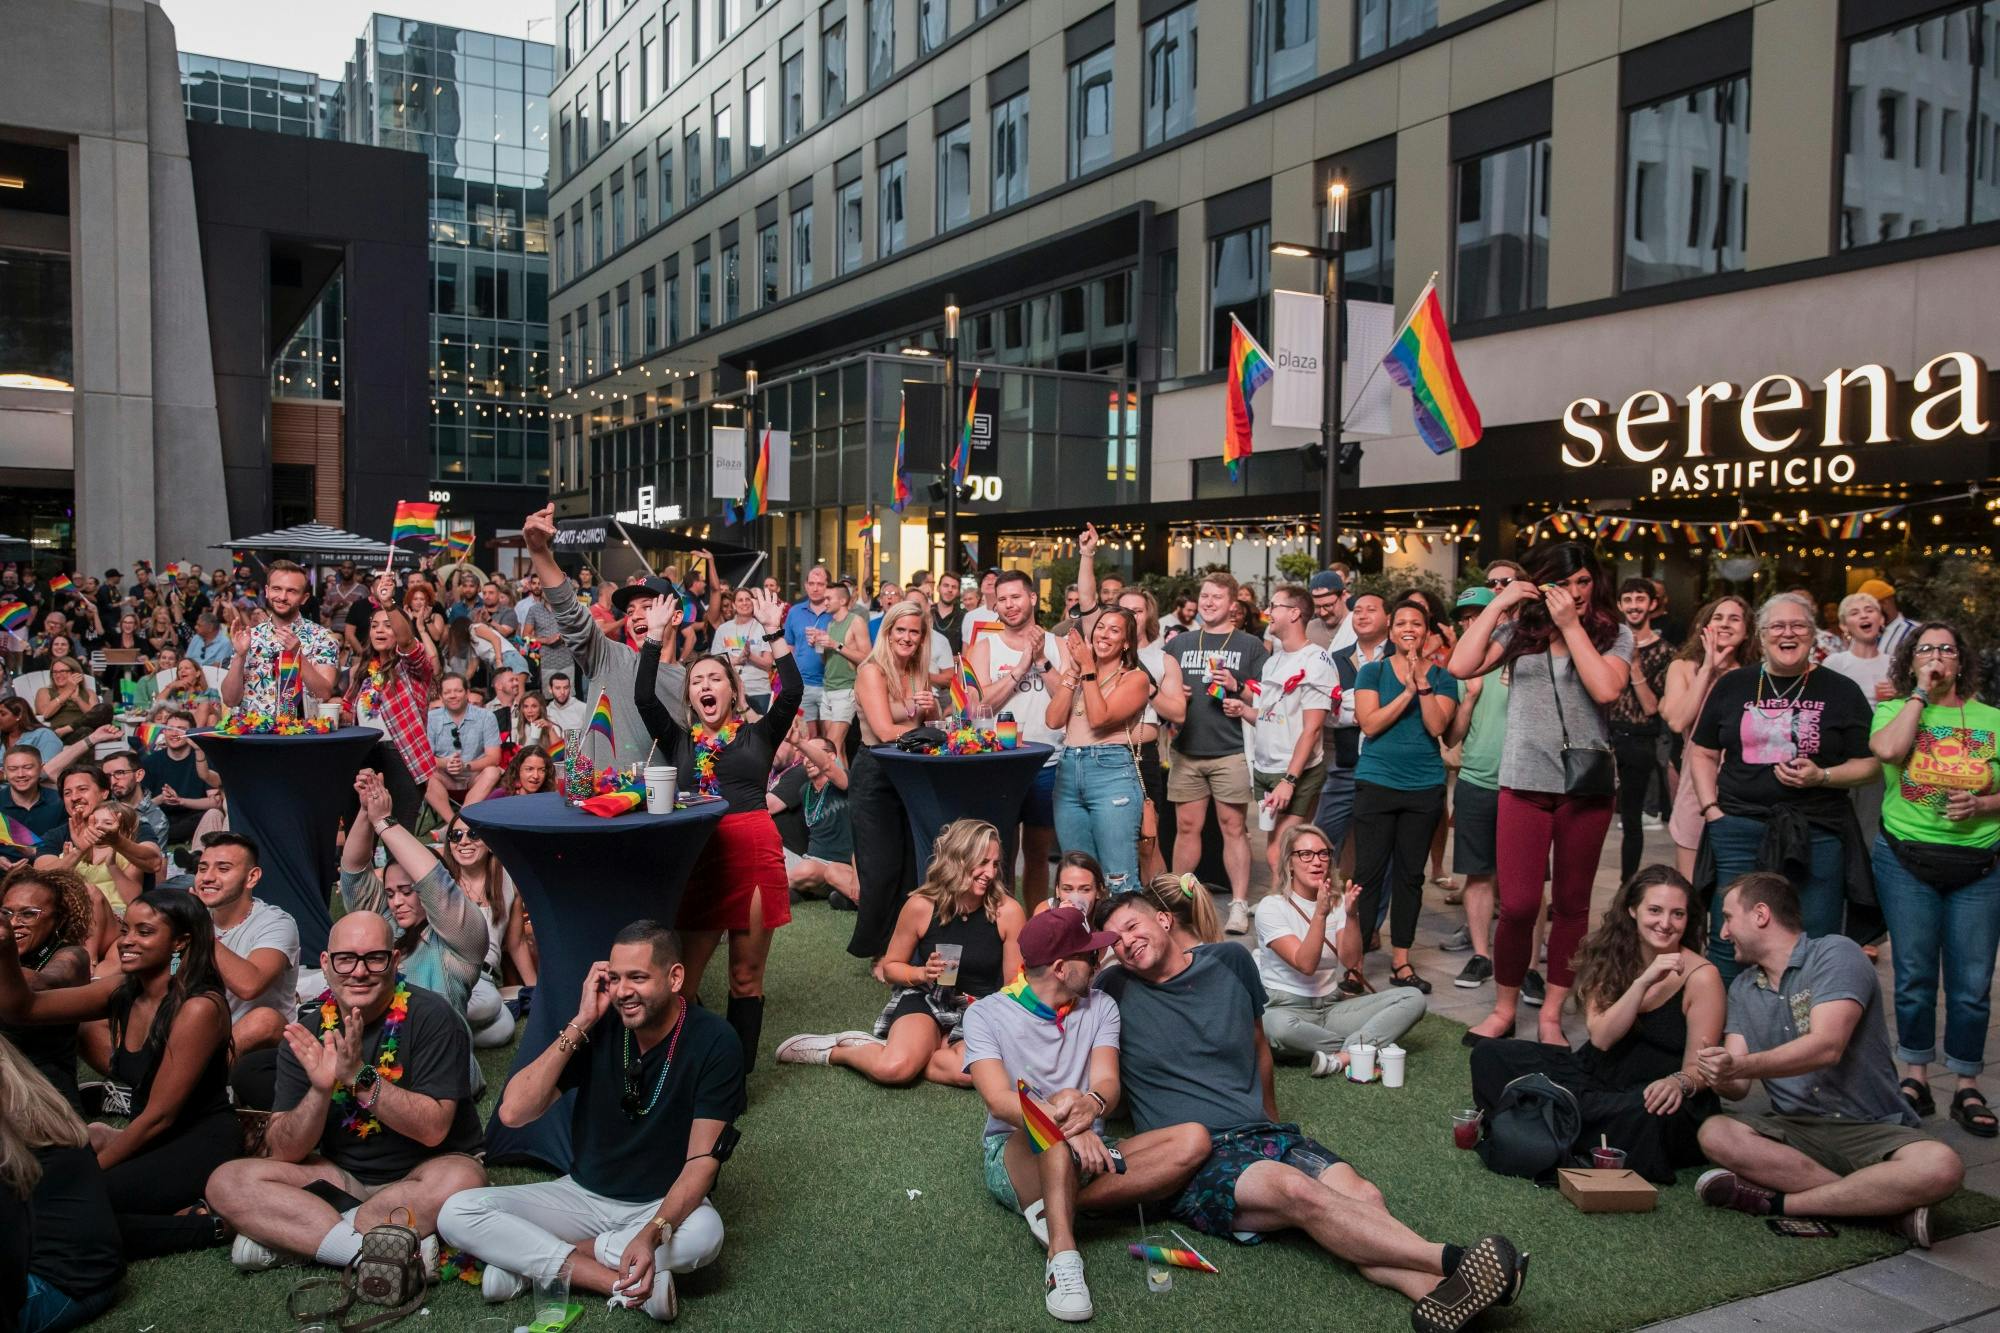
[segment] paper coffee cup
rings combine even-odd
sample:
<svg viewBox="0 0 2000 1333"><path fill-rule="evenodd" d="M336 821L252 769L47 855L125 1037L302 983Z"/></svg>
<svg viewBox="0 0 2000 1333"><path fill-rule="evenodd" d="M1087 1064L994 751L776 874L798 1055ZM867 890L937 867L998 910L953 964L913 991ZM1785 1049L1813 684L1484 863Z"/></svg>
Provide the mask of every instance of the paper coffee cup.
<svg viewBox="0 0 2000 1333"><path fill-rule="evenodd" d="M1276 811L1271 807L1260 802L1259 807L1259 826L1261 830L1267 833L1274 831L1276 827L1278 816Z"/></svg>
<svg viewBox="0 0 2000 1333"><path fill-rule="evenodd" d="M1382 1085L1388 1088L1404 1087L1406 1058L1406 1051L1398 1045L1391 1044L1380 1048L1378 1055Z"/></svg>
<svg viewBox="0 0 2000 1333"><path fill-rule="evenodd" d="M676 798L677 778L676 769L672 766L650 766L645 769L644 776L647 798L647 809L649 813L661 814L673 812Z"/></svg>
<svg viewBox="0 0 2000 1333"><path fill-rule="evenodd" d="M1351 1058L1348 1072L1350 1080L1363 1083L1373 1081L1376 1075L1376 1064L1378 1049L1374 1045L1362 1044L1351 1049Z"/></svg>

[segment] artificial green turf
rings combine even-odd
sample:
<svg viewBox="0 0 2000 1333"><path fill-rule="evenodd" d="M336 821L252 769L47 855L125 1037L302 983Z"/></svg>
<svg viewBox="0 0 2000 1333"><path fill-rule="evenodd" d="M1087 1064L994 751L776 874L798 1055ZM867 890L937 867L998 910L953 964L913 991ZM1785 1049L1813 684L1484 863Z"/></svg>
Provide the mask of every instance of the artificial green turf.
<svg viewBox="0 0 2000 1333"><path fill-rule="evenodd" d="M772 998L740 1146L715 1196L729 1235L719 1264L683 1281L681 1323L706 1330L859 1329L937 1333L1055 1327L1042 1308L1042 1257L1022 1222L991 1203L980 1178L981 1107L974 1093L935 1087L883 1090L844 1070L772 1065L768 1051L792 1031L868 1027L885 994L842 949L853 918L808 903L777 936L767 982ZM1689 1172L1650 1215L1580 1215L1555 1192L1491 1174L1450 1143L1450 1112L1469 1102L1467 1060L1457 1025L1432 1016L1406 1037L1409 1085L1397 1091L1308 1078L1298 1066L1279 1070L1279 1109L1347 1158L1382 1189L1396 1215L1427 1236L1462 1243L1501 1230L1534 1256L1522 1303L1493 1315L1484 1327L1552 1333L1629 1329L1901 1251L1904 1242L1867 1226L1844 1227L1836 1240L1781 1240L1756 1219L1706 1209L1693 1197ZM1083 1247L1099 1328L1407 1330L1410 1306L1292 1235L1251 1248L1195 1237L1221 1274L1177 1272L1171 1293L1151 1295L1124 1246L1139 1235L1137 1216L1086 1224ZM286 1328L283 1300L299 1270L238 1275L219 1250L136 1265L120 1304L94 1328L185 1333L206 1328ZM467 1329L489 1312L469 1286L435 1292L426 1317L405 1321L404 1329ZM1937 1211L1941 1235L2000 1223L2000 1200L1964 1192ZM580 1327L645 1327L645 1317L588 1303ZM482 1053L494 1096L512 1055L511 1051ZM535 1178L522 1168L497 1168L496 1184ZM504 1312L525 1324L530 1302L523 1298ZM540 1002L568 1007L573 998L549 994ZM720 967L710 974L711 999L719 995Z"/></svg>

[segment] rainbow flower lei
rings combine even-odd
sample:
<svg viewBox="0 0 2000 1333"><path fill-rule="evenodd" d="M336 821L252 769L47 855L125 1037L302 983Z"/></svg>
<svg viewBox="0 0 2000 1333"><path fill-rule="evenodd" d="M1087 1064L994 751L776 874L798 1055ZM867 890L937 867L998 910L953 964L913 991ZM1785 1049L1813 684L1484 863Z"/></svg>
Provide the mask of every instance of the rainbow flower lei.
<svg viewBox="0 0 2000 1333"><path fill-rule="evenodd" d="M377 1076L390 1082L399 1082L405 1072L398 1058L401 1029L408 1015L410 989L407 982L399 975L381 1034L381 1048L376 1060ZM341 1126L364 1140L372 1134L381 1132L383 1127L374 1114L361 1112L350 1086L337 1083L329 1096L334 1110L341 1115ZM319 998L322 1034L332 1031L340 1024L340 1014L329 987Z"/></svg>
<svg viewBox="0 0 2000 1333"><path fill-rule="evenodd" d="M259 711L237 713L218 724L214 730L216 734L235 737L259 735L296 736L315 734L328 734L335 729L331 719L317 718L306 719L290 716L276 716Z"/></svg>
<svg viewBox="0 0 2000 1333"><path fill-rule="evenodd" d="M712 797L720 795L719 779L716 769L718 754L735 740L740 727L740 720L732 719L713 731L698 722L690 731L695 755L696 790L700 795Z"/></svg>
<svg viewBox="0 0 2000 1333"><path fill-rule="evenodd" d="M1003 748L998 741L996 731L991 728L976 728L966 724L961 724L949 732L944 745L917 751L924 754L972 755L997 752Z"/></svg>

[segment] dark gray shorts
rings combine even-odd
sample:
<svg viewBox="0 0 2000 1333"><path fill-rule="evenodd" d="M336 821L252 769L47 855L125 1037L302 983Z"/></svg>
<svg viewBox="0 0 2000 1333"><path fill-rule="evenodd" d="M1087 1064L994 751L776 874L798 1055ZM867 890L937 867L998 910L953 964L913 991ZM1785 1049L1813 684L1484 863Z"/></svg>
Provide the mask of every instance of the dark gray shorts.
<svg viewBox="0 0 2000 1333"><path fill-rule="evenodd" d="M1497 819L1499 792L1465 780L1461 777L1453 789L1452 818L1453 847L1452 868L1455 874L1470 876L1494 876L1497 872Z"/></svg>

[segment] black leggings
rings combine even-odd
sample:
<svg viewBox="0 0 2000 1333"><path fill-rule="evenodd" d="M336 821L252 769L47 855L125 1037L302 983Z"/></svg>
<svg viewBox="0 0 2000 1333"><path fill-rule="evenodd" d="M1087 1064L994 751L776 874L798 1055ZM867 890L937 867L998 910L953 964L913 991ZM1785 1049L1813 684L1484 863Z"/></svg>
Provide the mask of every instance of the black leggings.
<svg viewBox="0 0 2000 1333"><path fill-rule="evenodd" d="M104 1171L104 1179L128 1259L150 1258L219 1245L214 1218L175 1215L202 1198L210 1175L217 1167L242 1155L242 1135L233 1111L224 1110L193 1120L138 1154Z"/></svg>
<svg viewBox="0 0 2000 1333"><path fill-rule="evenodd" d="M1392 868L1396 879L1389 887L1392 947L1407 949L1413 944L1422 904L1423 878L1433 834L1444 811L1445 789L1443 785L1406 791L1357 780L1351 824L1356 846L1355 876L1363 887L1356 911L1365 938L1379 917L1379 904Z"/></svg>
<svg viewBox="0 0 2000 1333"><path fill-rule="evenodd" d="M915 886L915 855L906 812L885 769L865 747L856 756L850 772L848 791L848 813L852 827L860 901L848 952L857 957L874 958L886 951L905 898Z"/></svg>
<svg viewBox="0 0 2000 1333"><path fill-rule="evenodd" d="M1644 809L1658 764L1656 734L1614 729L1612 738L1617 774L1616 808L1622 832L1621 853L1621 880L1629 880L1640 868L1644 852Z"/></svg>

